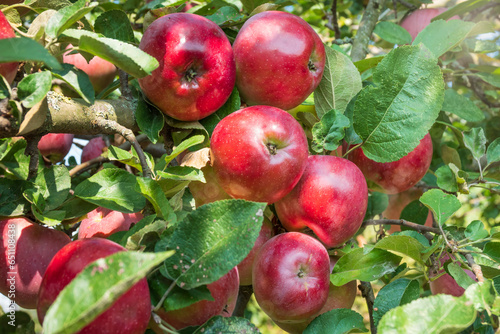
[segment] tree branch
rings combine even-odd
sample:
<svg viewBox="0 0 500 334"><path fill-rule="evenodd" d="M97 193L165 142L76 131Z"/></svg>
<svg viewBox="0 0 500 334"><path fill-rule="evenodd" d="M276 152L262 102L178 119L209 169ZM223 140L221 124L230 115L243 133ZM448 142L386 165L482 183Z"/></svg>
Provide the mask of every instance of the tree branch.
<svg viewBox="0 0 500 334"><path fill-rule="evenodd" d="M240 286L238 295L237 300L236 306L233 312L232 316L239 317L244 317L244 313L247 305L253 293L253 288L250 284L250 286Z"/></svg>
<svg viewBox="0 0 500 334"><path fill-rule="evenodd" d="M40 134L35 136L30 136L25 138L27 141L27 146L26 146L24 154L30 157L29 168L28 180L34 179L36 176L38 171L39 161L39 157L38 144L41 138Z"/></svg>
<svg viewBox="0 0 500 334"><path fill-rule="evenodd" d="M384 6L385 0L370 0L363 15L362 19L360 23L359 28L355 37L351 53L351 57L353 62L355 62L364 59L368 52L367 48L372 34L379 17Z"/></svg>
<svg viewBox="0 0 500 334"><path fill-rule="evenodd" d="M333 0L332 2L331 13L328 17L328 22L324 25L329 29L334 31L335 35L335 39L337 40L341 38L341 32L338 24L337 9L337 0Z"/></svg>
<svg viewBox="0 0 500 334"><path fill-rule="evenodd" d="M405 226L413 229L421 233L430 232L437 234L441 234L441 232L439 228L430 227L423 225L422 225L407 221L403 219L381 219L377 220L367 220L362 223L362 228L363 226L376 225L396 225Z"/></svg>
<svg viewBox="0 0 500 334"><path fill-rule="evenodd" d="M477 264L475 262L472 255L470 253L466 253L465 256L466 259L469 265L474 273L476 277L479 282L484 282L484 277L480 266Z"/></svg>
<svg viewBox="0 0 500 334"><path fill-rule="evenodd" d="M374 295L373 289L370 283L371 282L367 282L361 281L358 287L362 295L365 299L367 304L368 309L370 318L370 326L371 332L372 334L376 334L377 333L377 329L375 326L373 316L373 307L375 298Z"/></svg>
<svg viewBox="0 0 500 334"><path fill-rule="evenodd" d="M100 156L93 159L87 161L76 166L69 171L70 178L89 169L94 165L109 161L108 157Z"/></svg>

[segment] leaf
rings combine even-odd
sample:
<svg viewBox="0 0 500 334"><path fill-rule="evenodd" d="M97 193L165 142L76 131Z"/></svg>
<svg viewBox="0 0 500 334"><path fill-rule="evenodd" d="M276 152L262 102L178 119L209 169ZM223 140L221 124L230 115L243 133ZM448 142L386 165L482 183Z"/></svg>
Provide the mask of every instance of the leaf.
<svg viewBox="0 0 500 334"><path fill-rule="evenodd" d="M386 285L379 291L373 305L373 317L375 325L377 327L380 320L388 311L397 307L408 303L419 298L420 294L420 285L418 281L405 278L400 278Z"/></svg>
<svg viewBox="0 0 500 334"><path fill-rule="evenodd" d="M390 235L378 241L375 245L375 249L381 249L402 255L408 256L418 262L423 263L421 256L421 252L425 249L420 242L412 237L408 236L400 235Z"/></svg>
<svg viewBox="0 0 500 334"><path fill-rule="evenodd" d="M384 58L386 56L377 56L375 57L367 58L353 63L356 67L360 73L362 73L377 66Z"/></svg>
<svg viewBox="0 0 500 334"><path fill-rule="evenodd" d="M206 117L199 121L207 131L210 137L212 135L213 131L218 123L225 117L234 112L240 109L241 105L241 100L237 88L235 87L232 92L228 99L223 106L219 108L216 112L207 117Z"/></svg>
<svg viewBox="0 0 500 334"><path fill-rule="evenodd" d="M14 142L6 139L0 140L0 141L1 142L2 140L6 148L6 149L0 157L0 168L8 170L12 174L19 179L23 180L27 179L29 171L29 164L30 158L24 154L27 144L26 140L18 140Z"/></svg>
<svg viewBox="0 0 500 334"><path fill-rule="evenodd" d="M141 132L147 135L148 139L154 144L158 143L159 138L159 134L163 127L165 122L162 112L156 108L148 104L143 98L139 98L135 112L135 118Z"/></svg>
<svg viewBox="0 0 500 334"><path fill-rule="evenodd" d="M191 137L190 137L182 142L174 148L171 154L165 157L165 166L166 166L181 153L185 150L196 145L203 143L205 140L205 136L201 135L196 135Z"/></svg>
<svg viewBox="0 0 500 334"><path fill-rule="evenodd" d="M408 236L413 238L420 242L424 247L429 247L429 240L424 237L423 235L416 231L409 228L406 230L393 232L391 235L397 236L398 235ZM423 255L421 260L426 260ZM425 252L424 253L428 250L427 249L423 251Z"/></svg>
<svg viewBox="0 0 500 334"><path fill-rule="evenodd" d="M52 77L51 72L47 71L42 71L27 76L22 79L18 86L18 96L22 103L25 108L31 108L44 99L46 95L51 88L52 84Z"/></svg>
<svg viewBox="0 0 500 334"><path fill-rule="evenodd" d="M440 224L438 225L443 225L447 219L453 215L461 206L461 204L457 197L453 195L444 193L444 192L438 189L432 189L425 192L420 198L420 202L422 203L432 211L436 220Z"/></svg>
<svg viewBox="0 0 500 334"><path fill-rule="evenodd" d="M175 216L167 198L165 196L161 188L156 181L150 178L138 177L137 182L136 191L143 194L146 199L152 204L156 213L158 217L166 219L166 220L171 219Z"/></svg>
<svg viewBox="0 0 500 334"><path fill-rule="evenodd" d="M174 166L172 167L168 167L163 171L158 171L157 174L163 178L167 178L173 180L177 180L181 181L185 180L190 181L197 181L205 183L206 181L203 172L199 169L194 167L182 166Z"/></svg>
<svg viewBox="0 0 500 334"><path fill-rule="evenodd" d="M6 98L10 98L11 94L12 94L9 83L7 81L0 73L0 100L2 100Z"/></svg>
<svg viewBox="0 0 500 334"><path fill-rule="evenodd" d="M86 103L93 104L95 100L95 94L94 89L87 74L81 70L70 64L62 64L62 70L52 70L52 74L59 79L63 80L65 82L81 96Z"/></svg>
<svg viewBox="0 0 500 334"><path fill-rule="evenodd" d="M343 114L350 100L361 90L362 86L360 74L350 59L342 53L333 49L329 46L325 46L325 66L322 79L314 92L314 102L317 115L320 119L329 111L334 109Z"/></svg>
<svg viewBox="0 0 500 334"><path fill-rule="evenodd" d="M242 0L241 2L243 6L244 11L249 14L250 13L252 13L254 9L263 4L269 1L265 0Z"/></svg>
<svg viewBox="0 0 500 334"><path fill-rule="evenodd" d="M133 155L133 154L128 151L126 151L115 146L109 146L108 149L108 157L110 161L118 161L135 168L138 170L142 170L139 159Z"/></svg>
<svg viewBox="0 0 500 334"><path fill-rule="evenodd" d="M18 38L6 38L0 40L0 50L10 50L10 52L0 52L0 62L31 61L39 61L44 63L52 69L61 69L61 66L55 57L54 57L40 44L29 38L22 37Z"/></svg>
<svg viewBox="0 0 500 334"><path fill-rule="evenodd" d="M405 29L399 25L393 22L387 21L380 21L375 27L373 32L383 39L393 44L400 44L398 45L411 44L412 42L412 38L409 32Z"/></svg>
<svg viewBox="0 0 500 334"><path fill-rule="evenodd" d="M486 155L488 164L494 163L495 162L500 161L500 138L496 138L492 143L490 143L487 149Z"/></svg>
<svg viewBox="0 0 500 334"><path fill-rule="evenodd" d="M74 190L75 196L102 207L126 213L134 213L143 209L146 203L142 194L135 191L136 177L124 170L117 168L106 168L80 183Z"/></svg>
<svg viewBox="0 0 500 334"><path fill-rule="evenodd" d="M35 324L28 313L19 310L15 310L15 315L10 314L9 312L4 314L0 316L0 332L3 334L35 334ZM12 326L14 322L15 326ZM13 318L15 319L13 322Z"/></svg>
<svg viewBox="0 0 500 334"><path fill-rule="evenodd" d="M183 288L188 289L213 282L228 272L245 258L252 248L259 233L263 219L263 211L266 205L265 203L258 203L241 200L222 200L202 206L187 215L183 221L179 223L168 242L168 249L176 250L176 254L165 262L165 267L171 279L176 280L177 285Z"/></svg>
<svg viewBox="0 0 500 334"><path fill-rule="evenodd" d="M447 271L453 278L459 286L465 289L471 285L472 284L476 283L460 266L454 263L449 263L447 266Z"/></svg>
<svg viewBox="0 0 500 334"><path fill-rule="evenodd" d="M470 150L474 158L478 161L485 154L486 150L486 139L482 128L473 128L469 131L464 131L463 134L464 145Z"/></svg>
<svg viewBox="0 0 500 334"><path fill-rule="evenodd" d="M485 280L484 282L480 282L472 284L465 291L464 295L467 300L472 303L477 311L490 310L495 300L495 290L493 285L490 280Z"/></svg>
<svg viewBox="0 0 500 334"><path fill-rule="evenodd" d="M448 165L445 165L438 168L435 173L437 178L437 185L442 189L448 192L458 192L459 188L458 189L457 181L455 177L455 175Z"/></svg>
<svg viewBox="0 0 500 334"><path fill-rule="evenodd" d="M99 315L107 309L121 296L144 277L153 268L172 255L173 251L157 253L141 253L124 251L113 254L107 257L96 260L83 269L60 293L49 309L44 320L43 329L45 334L58 334L75 333L91 322ZM82 291L86 292L82 299Z"/></svg>
<svg viewBox="0 0 500 334"><path fill-rule="evenodd" d="M311 145L313 150L317 153L322 153L325 151L334 151L340 145L345 133L345 129L350 126L350 122L348 118L336 110L331 110L324 114L320 121L315 124L312 129L313 141Z"/></svg>
<svg viewBox="0 0 500 334"><path fill-rule="evenodd" d="M45 30L45 32L49 37L54 38L58 37L61 33L63 31L71 26L82 18L88 13L95 7L98 6L98 2L91 2L87 0L79 0L74 3L68 6L59 9L57 13L52 16L47 23Z"/></svg>
<svg viewBox="0 0 500 334"><path fill-rule="evenodd" d="M66 166L62 165L54 165L49 168L44 168L36 175L35 184L39 187L41 194L45 200L45 210L47 211L54 210L64 203L68 196L71 188L71 179Z"/></svg>
<svg viewBox="0 0 500 334"><path fill-rule="evenodd" d="M94 29L96 33L100 33L106 37L114 39L128 43L135 43L134 33L127 15L124 11L120 10L110 10L103 13L97 17L94 25Z"/></svg>
<svg viewBox="0 0 500 334"><path fill-rule="evenodd" d="M447 20L456 15L467 14L474 10L474 9L479 8L491 2L488 0L469 0L460 3L454 6L432 19L432 21L437 20Z"/></svg>
<svg viewBox="0 0 500 334"><path fill-rule="evenodd" d="M4 216L9 217L18 216L22 215L29 204L23 196L23 192L31 185L28 182L19 180L11 180L6 178L1 180L2 186L0 189L0 216Z"/></svg>
<svg viewBox="0 0 500 334"><path fill-rule="evenodd" d="M380 162L387 162L396 161L411 152L428 132L438 115L444 97L443 78L435 59L430 58L424 46L403 46L391 51L380 63L374 71L373 76L374 84L363 88L357 98L354 107L353 122L354 130L363 140L363 151L368 158Z"/></svg>
<svg viewBox="0 0 500 334"><path fill-rule="evenodd" d="M455 165L458 169L462 169L461 163L460 156L457 150L446 145L442 145L441 148L441 155L443 160L445 164L449 165L451 163Z"/></svg>
<svg viewBox="0 0 500 334"><path fill-rule="evenodd" d="M368 254L364 254L363 248L353 250L340 258L334 267L331 277L332 284L339 286L343 285L353 280L372 281L377 279L385 275L395 271L401 261L401 257L381 249L373 249Z"/></svg>
<svg viewBox="0 0 500 334"><path fill-rule="evenodd" d="M482 111L468 98L464 96L459 94L456 90L452 89L445 90L444 100L441 110L454 114L462 118L467 121L474 122L482 121L485 117Z"/></svg>
<svg viewBox="0 0 500 334"><path fill-rule="evenodd" d="M239 333L243 334L260 333L260 331L248 319L236 317L224 317L220 315L213 317L208 321L197 329L193 334L201 334L230 333Z"/></svg>
<svg viewBox="0 0 500 334"><path fill-rule="evenodd" d="M337 334L349 333L353 331L358 332L368 332L364 324L362 315L350 309L340 308L342 309L334 309L320 315L313 320L303 332L305 334L316 334L320 333Z"/></svg>
<svg viewBox="0 0 500 334"><path fill-rule="evenodd" d="M500 242L496 242L490 241L485 246L483 252L490 258L498 263L500 263Z"/></svg>
<svg viewBox="0 0 500 334"><path fill-rule="evenodd" d="M382 214L388 206L389 202L389 198L387 194L382 193L374 191L369 194L368 201L367 209L365 215L364 220L373 219L374 216Z"/></svg>
<svg viewBox="0 0 500 334"><path fill-rule="evenodd" d="M489 235L488 231L485 228L483 223L482 222L478 220L474 220L467 226L465 231L465 235L469 240L474 241L480 240L488 237Z"/></svg>
<svg viewBox="0 0 500 334"><path fill-rule="evenodd" d="M429 213L429 209L425 206L417 199L411 202L407 205L402 210L399 218L416 223L424 226ZM401 226L401 231L414 230L405 226Z"/></svg>
<svg viewBox="0 0 500 334"><path fill-rule="evenodd" d="M500 75L497 73L478 73L474 74L476 75L484 81L491 85L495 87L500 88Z"/></svg>
<svg viewBox="0 0 500 334"><path fill-rule="evenodd" d="M238 22L243 22L246 17L240 14L238 10L231 6L223 6L217 10L214 14L206 16L206 18L212 21L218 25L221 26L228 24L234 24Z"/></svg>

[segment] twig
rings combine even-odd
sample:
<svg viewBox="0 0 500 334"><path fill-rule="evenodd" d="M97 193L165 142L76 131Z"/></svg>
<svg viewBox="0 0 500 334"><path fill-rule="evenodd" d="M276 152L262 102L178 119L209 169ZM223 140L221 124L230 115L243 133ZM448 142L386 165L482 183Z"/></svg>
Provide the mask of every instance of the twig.
<svg viewBox="0 0 500 334"><path fill-rule="evenodd" d="M370 0L363 15L362 19L360 23L359 28L355 37L351 53L351 57L353 62L355 62L364 59L368 52L367 48L372 34L379 17L382 9L384 6L385 0Z"/></svg>
<svg viewBox="0 0 500 334"><path fill-rule="evenodd" d="M397 0L397 2L398 2L404 6L410 9L411 10L417 9L419 7L417 6L416 6L404 0Z"/></svg>
<svg viewBox="0 0 500 334"><path fill-rule="evenodd" d="M485 91L481 89L476 86L478 83L479 79L473 77L469 77L470 87L477 97L486 105L490 108L496 108L500 107L500 102L493 102L488 99L484 92Z"/></svg>
<svg viewBox="0 0 500 334"><path fill-rule="evenodd" d="M103 163L109 161L108 157L100 156L93 159L87 161L78 165L71 169L69 173L70 177L72 177L89 169L94 165L97 164Z"/></svg>
<svg viewBox="0 0 500 334"><path fill-rule="evenodd" d="M176 285L176 281L173 281L164 294L160 300L154 308L153 311L157 311L158 310L162 307L165 300L169 294L175 286Z"/></svg>
<svg viewBox="0 0 500 334"><path fill-rule="evenodd" d="M331 13L328 17L328 22L324 25L329 29L334 31L335 35L335 39L338 40L341 38L341 32L338 24L337 9L337 0L333 0L332 2Z"/></svg>
<svg viewBox="0 0 500 334"><path fill-rule="evenodd" d="M360 283L358 287L361 292L363 298L364 297L366 301L369 313L370 319L370 326L371 332L372 334L376 334L377 333L377 329L374 323L373 314L373 307L375 298L374 295L373 289L370 283L371 282L360 281Z"/></svg>
<svg viewBox="0 0 500 334"><path fill-rule="evenodd" d="M484 277L480 266L477 264L475 262L472 255L470 253L466 253L465 256L466 259L468 263L475 275L479 283L480 282L484 282Z"/></svg>
<svg viewBox="0 0 500 334"><path fill-rule="evenodd" d="M452 251L456 251L456 247L453 247L450 243L442 227L442 225L438 224L440 232L443 237L445 241L445 242L450 249L452 249Z"/></svg>
<svg viewBox="0 0 500 334"><path fill-rule="evenodd" d="M38 171L39 161L39 157L38 144L41 138L40 134L34 136L24 137L27 141L27 145L24 153L25 155L30 157L29 167L28 180L34 179L36 176Z"/></svg>
<svg viewBox="0 0 500 334"><path fill-rule="evenodd" d="M120 85L121 97L127 100L129 100L133 99L132 93L130 88L129 85L129 75L124 71L120 69L118 71L120 81Z"/></svg>
<svg viewBox="0 0 500 334"><path fill-rule="evenodd" d="M244 313L247 305L253 293L253 288L250 284L250 286L240 286L238 295L237 300L236 306L233 312L232 316L237 317L244 317Z"/></svg>
<svg viewBox="0 0 500 334"><path fill-rule="evenodd" d="M413 229L421 233L430 232L437 234L441 234L441 233L440 229L423 225L422 225L407 221L403 219L380 219L378 220L367 220L362 223L362 228L363 226L376 225L396 225L405 226Z"/></svg>

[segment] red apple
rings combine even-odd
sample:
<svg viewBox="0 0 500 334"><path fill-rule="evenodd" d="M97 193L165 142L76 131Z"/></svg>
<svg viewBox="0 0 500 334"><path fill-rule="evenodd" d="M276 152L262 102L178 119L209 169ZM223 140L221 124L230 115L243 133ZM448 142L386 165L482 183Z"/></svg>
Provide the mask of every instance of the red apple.
<svg viewBox="0 0 500 334"><path fill-rule="evenodd" d="M212 317L218 315L230 317L235 307L239 288L239 277L237 268L235 267L225 275L216 281L207 285L214 301L205 300L199 301L184 308L167 312L161 309L156 312L162 319L177 329L181 329L190 326L197 326L201 325L207 321Z"/></svg>
<svg viewBox="0 0 500 334"><path fill-rule="evenodd" d="M159 67L153 71L151 75L139 79L139 83L146 97L166 114L176 119L184 121L192 121L201 119L210 115L224 104L232 92L235 81L235 67L233 53L230 42L220 27L204 17L195 14L181 13L174 13L161 17L153 22L147 29L144 34L139 47L144 51L157 59L159 63Z"/></svg>
<svg viewBox="0 0 500 334"><path fill-rule="evenodd" d="M272 238L263 245L255 257L253 268L253 288L256 300L263 311L275 321L286 323L300 323L318 313L324 306L328 298L330 279L330 260L325 247L317 240L305 234L294 232L280 234Z"/></svg>
<svg viewBox="0 0 500 334"><path fill-rule="evenodd" d="M368 183L368 187L372 190L389 194L394 194L402 192L411 188L426 174L432 160L433 150L432 141L430 135L426 134L415 149L407 155L397 161L384 163L376 162L366 157L361 148L356 149L348 154L348 159L355 163L362 171Z"/></svg>
<svg viewBox="0 0 500 334"><path fill-rule="evenodd" d="M389 203L387 207L383 213L382 212L382 217L389 219L400 219L403 209L411 202L420 198L423 193L423 190L416 188L412 188L408 190L397 194L389 195ZM432 214L430 210L424 225L432 227ZM391 233L402 230L399 225L391 225L391 229L387 232Z"/></svg>
<svg viewBox="0 0 500 334"><path fill-rule="evenodd" d="M144 216L140 212L129 214L111 210L102 207L98 207L87 214L85 219L83 219L79 228L78 237L79 239L96 237L105 238L109 237L112 234L119 231L128 231L132 225L141 220Z"/></svg>
<svg viewBox="0 0 500 334"><path fill-rule="evenodd" d="M66 134L50 133L43 136L40 140L38 144L38 149L42 155L53 163L56 163L62 161L66 155L67 155L71 148L74 136L73 134Z"/></svg>
<svg viewBox="0 0 500 334"><path fill-rule="evenodd" d="M8 83L11 85L16 75L19 63L17 62L11 62L9 63L0 63L0 75L4 76ZM11 38L17 37L16 36L13 29L10 25L7 19L4 14L0 10L0 39ZM10 50L11 53L15 51Z"/></svg>
<svg viewBox="0 0 500 334"><path fill-rule="evenodd" d="M92 58L89 62L79 53L73 54L68 54L69 52L63 55L63 62L65 63L74 65L77 68L83 71L88 75L93 87L96 92L100 92L110 84L113 82L117 74L117 68L111 63L101 58L96 56ZM72 48L72 45L69 45L68 48Z"/></svg>
<svg viewBox="0 0 500 334"><path fill-rule="evenodd" d="M64 232L47 228L32 222L26 218L11 218L0 221L0 243L3 247L3 256L0 257L0 292L14 301L20 306L24 308L32 309L36 308L38 293L42 279L47 267L54 256L60 249L71 241L70 239Z"/></svg>
<svg viewBox="0 0 500 334"><path fill-rule="evenodd" d="M40 288L37 310L38 318L42 324L47 311L64 287L68 284L88 265L92 262L118 252L127 251L123 247L107 239L93 238L74 241L64 247L54 256L47 269ZM151 315L151 306L149 290L146 278L143 278L113 303L111 307L99 315L89 324L76 333L78 334L112 333L129 334L142 334L146 331Z"/></svg>
<svg viewBox="0 0 500 334"><path fill-rule="evenodd" d="M201 168L205 178L205 183L198 181L194 181L189 183L189 188L192 195L195 200L196 207L209 203L220 200L227 199L231 198L218 183L212 166L208 162L208 164Z"/></svg>
<svg viewBox="0 0 500 334"><path fill-rule="evenodd" d="M433 295L440 294L446 294L458 297L462 296L466 290L459 286L458 284L452 276L444 272L444 268L435 273L430 273L429 277L431 278L429 285ZM440 257L440 265L442 266L446 261L450 259L450 255L447 253ZM474 273L470 270L464 269L468 276L472 278L476 282L476 277ZM432 278L438 276L443 273L445 273L438 278L433 280ZM453 262L455 258L452 256Z"/></svg>
<svg viewBox="0 0 500 334"><path fill-rule="evenodd" d="M352 237L357 232L361 225L367 208L368 198L368 192L366 182L360 170L351 162L345 159L333 156L314 155L309 157L306 168L299 182L293 190L281 200L275 203L275 208L279 219L287 231L299 231L310 228L320 240L328 247L335 247L341 245Z"/></svg>
<svg viewBox="0 0 500 334"><path fill-rule="evenodd" d="M276 11L264 11L249 18L241 28L233 44L234 53L236 64L236 84L243 100L249 105L268 105L287 110L297 107L315 90L322 78L325 62L325 53L324 46L319 36L308 23L298 16L289 13Z"/></svg>
<svg viewBox="0 0 500 334"><path fill-rule="evenodd" d="M295 186L303 172L307 161L308 147L306 136L301 126L290 114L283 110L268 106L253 106L235 112L222 119L215 128L211 140L211 155L212 163L218 182L227 193L234 198L239 198L259 202L273 203L287 194Z"/></svg>
<svg viewBox="0 0 500 334"><path fill-rule="evenodd" d="M82 148L81 161L82 163L98 157L101 155L107 146L105 142L101 136L93 138Z"/></svg>
<svg viewBox="0 0 500 334"><path fill-rule="evenodd" d="M407 30L410 34L412 38L412 41L415 40L416 36L428 25L430 24L432 19L442 13L448 10L446 8L426 8L422 9L419 9L407 15L401 23L401 26ZM456 15L449 19L461 19Z"/></svg>

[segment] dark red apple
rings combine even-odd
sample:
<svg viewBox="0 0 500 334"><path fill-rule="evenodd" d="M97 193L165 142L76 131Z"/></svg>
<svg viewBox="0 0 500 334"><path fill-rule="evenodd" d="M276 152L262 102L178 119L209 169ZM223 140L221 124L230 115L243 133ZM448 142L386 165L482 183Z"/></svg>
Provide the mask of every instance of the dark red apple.
<svg viewBox="0 0 500 334"><path fill-rule="evenodd" d="M424 9L419 9L411 13L401 22L401 26L407 30L410 34L412 38L412 41L415 40L416 36L428 25L430 24L432 19L446 11L447 11L447 8L422 8ZM456 15L449 19L461 19Z"/></svg>
<svg viewBox="0 0 500 334"><path fill-rule="evenodd" d="M68 284L88 265L92 262L118 252L127 251L123 247L107 239L93 238L74 241L64 247L54 256L47 269L40 288L37 310L38 318L42 324L47 311L64 287ZM89 324L76 333L78 334L112 333L129 334L142 334L146 331L151 315L151 304L148 284L144 277L113 303L111 307L99 315Z"/></svg>
<svg viewBox="0 0 500 334"><path fill-rule="evenodd" d="M291 232L277 235L263 245L255 257L253 268L253 288L256 300L263 311L275 321L291 324L303 322L319 312L325 304L328 297L330 281L330 260L325 247L317 240L303 233Z"/></svg>
<svg viewBox="0 0 500 334"><path fill-rule="evenodd" d="M199 15L186 13L174 13L161 17L153 22L146 30L140 44L141 49L157 59L159 63L159 67L153 71L151 75L139 79L139 83L146 97L166 114L176 119L184 121L192 121L201 119L210 115L224 104L232 92L235 82L235 68L233 52L230 42L220 27L213 22Z"/></svg>
<svg viewBox="0 0 500 334"><path fill-rule="evenodd" d="M358 230L361 225L367 208L368 198L368 192L366 182L360 170L351 162L345 159L333 156L314 155L309 156L305 170L298 184L289 194L274 204L279 219L287 231L301 231L307 228L311 229L318 238L328 247L335 247L341 245L352 237Z"/></svg>
<svg viewBox="0 0 500 334"><path fill-rule="evenodd" d="M308 147L306 136L301 126L290 114L283 110L268 106L253 106L235 112L222 119L215 128L211 140L211 155L212 163L218 182L227 193L234 198L244 199L259 202L273 203L287 194L297 183L304 170L307 161Z"/></svg>
<svg viewBox="0 0 500 334"><path fill-rule="evenodd" d="M50 133L43 136L40 140L38 144L38 149L42 155L53 163L56 163L62 161L66 155L67 155L71 148L74 136L73 134L68 134Z"/></svg>
<svg viewBox="0 0 500 334"><path fill-rule="evenodd" d="M452 276L444 272L444 269L442 269L436 273L431 272L429 276L431 280L429 284L431 291L433 295L440 294L446 294L458 297L463 296L465 289L458 285L458 284ZM450 255L447 253L441 256L440 263L441 267L448 260L450 259ZM476 282L476 277L474 273L470 270L464 269L468 276L472 278ZM432 278L440 275L436 280ZM452 256L453 260L455 258Z"/></svg>
<svg viewBox="0 0 500 334"><path fill-rule="evenodd" d="M249 18L241 28L233 44L234 53L236 64L236 84L243 100L249 105L268 105L287 110L297 107L315 90L322 78L325 62L325 53L324 46L319 36L309 24L301 18L290 13L275 11L264 11Z"/></svg>
<svg viewBox="0 0 500 334"><path fill-rule="evenodd" d="M411 202L420 198L423 193L423 189L414 188L405 191L397 194L389 195L389 203L386 209L382 214L382 217L389 219L400 219L403 209ZM424 225L432 227L432 214L430 210ZM399 225L391 225L391 229L387 232L391 233L402 230Z"/></svg>
<svg viewBox="0 0 500 334"><path fill-rule="evenodd" d="M397 161L384 163L376 162L366 157L361 148L356 149L348 154L348 159L356 164L363 173L371 190L391 194L399 193L409 189L422 179L429 167L432 160L433 150L432 141L430 135L426 134L414 150L407 155Z"/></svg>
<svg viewBox="0 0 500 334"><path fill-rule="evenodd" d="M132 225L140 221L143 217L142 213L139 212L130 214L107 209L102 207L98 207L87 214L85 219L83 219L79 228L78 235L79 239L96 237L107 238L112 234L119 231L128 231Z"/></svg>
<svg viewBox="0 0 500 334"><path fill-rule="evenodd" d="M18 62L11 62L9 63L0 63L0 75L6 78L7 82L11 85L17 73L18 66ZM11 38L17 37L16 36L13 29L10 25L7 19L4 14L0 10L0 39ZM11 53L15 51L10 50ZM5 52L9 50L4 50Z"/></svg>
<svg viewBox="0 0 500 334"><path fill-rule="evenodd" d="M24 308L32 309L36 308L38 293L42 279L47 267L54 256L60 249L71 241L70 239L64 232L47 228L32 222L26 218L11 218L0 221L0 243L3 248L3 252L0 258L0 292L14 301L20 306Z"/></svg>
<svg viewBox="0 0 500 334"><path fill-rule="evenodd" d="M214 300L214 301L205 300L199 301L184 308L177 310L165 312L162 308L156 312L162 319L177 329L181 329L190 326L197 326L201 325L214 316L219 315L230 317L235 307L239 288L239 277L237 268L235 267L225 275L218 280L208 285L207 286Z"/></svg>
<svg viewBox="0 0 500 334"><path fill-rule="evenodd" d="M196 207L209 203L220 200L227 199L231 198L224 190L219 184L217 180L212 166L209 163L200 169L204 172L205 183L198 181L194 181L189 183L189 188L192 195L195 200Z"/></svg>
<svg viewBox="0 0 500 334"><path fill-rule="evenodd" d="M82 163L98 157L102 154L107 146L105 142L101 136L93 138L82 148L81 161Z"/></svg>

